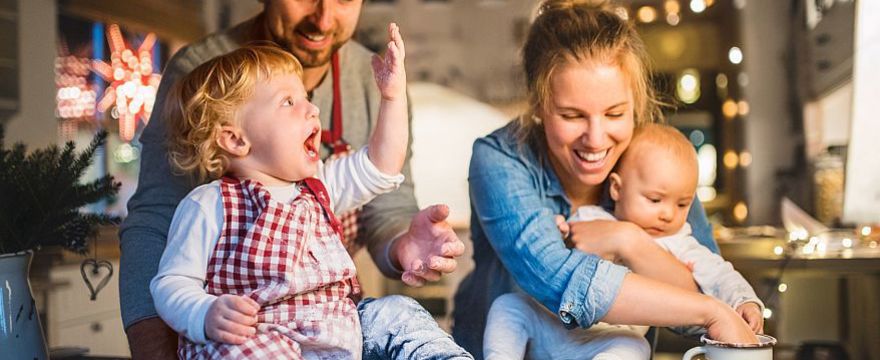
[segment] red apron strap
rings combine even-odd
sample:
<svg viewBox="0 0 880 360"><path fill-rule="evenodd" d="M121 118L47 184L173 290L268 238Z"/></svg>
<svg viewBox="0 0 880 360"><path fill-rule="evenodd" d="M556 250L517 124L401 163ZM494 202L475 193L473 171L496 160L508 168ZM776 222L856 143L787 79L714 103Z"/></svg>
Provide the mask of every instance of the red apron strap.
<svg viewBox="0 0 880 360"><path fill-rule="evenodd" d="M332 146L332 153L337 155L348 150L348 145L342 138L343 131L342 120L342 109L340 71L339 59L338 52L334 52L331 57L333 98L333 108L331 116L331 124L330 129L326 129L322 131L322 143Z"/></svg>
<svg viewBox="0 0 880 360"><path fill-rule="evenodd" d="M322 181L315 178L307 178L303 180L305 186L315 197L323 209L328 218L331 226L337 233L340 237L343 235L341 223L334 214L329 202L329 195Z"/></svg>

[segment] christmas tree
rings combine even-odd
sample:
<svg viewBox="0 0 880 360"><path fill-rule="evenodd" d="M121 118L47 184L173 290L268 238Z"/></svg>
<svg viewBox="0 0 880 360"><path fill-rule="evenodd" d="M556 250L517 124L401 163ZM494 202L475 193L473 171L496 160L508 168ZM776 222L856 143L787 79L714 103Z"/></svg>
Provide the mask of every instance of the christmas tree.
<svg viewBox="0 0 880 360"><path fill-rule="evenodd" d="M7 150L4 141L4 128L0 125L0 254L39 249L45 246L60 246L79 253L86 252L86 240L95 236L99 225L118 224L120 218L101 214L81 212L82 207L99 201L113 199L120 187L110 174L90 182L80 183L80 179L91 163L96 150L105 143L107 135L105 131L98 132L86 150L76 155L74 142L68 142L62 149L55 145L28 153L25 144L17 143Z"/></svg>

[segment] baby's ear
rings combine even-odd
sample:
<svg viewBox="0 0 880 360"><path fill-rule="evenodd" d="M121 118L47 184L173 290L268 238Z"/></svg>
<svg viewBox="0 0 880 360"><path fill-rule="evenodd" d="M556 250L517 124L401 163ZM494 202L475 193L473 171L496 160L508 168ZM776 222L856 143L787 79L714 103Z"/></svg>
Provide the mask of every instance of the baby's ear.
<svg viewBox="0 0 880 360"><path fill-rule="evenodd" d="M622 185L622 179L618 173L614 172L609 174L610 180L610 196L615 202L619 201L620 195L620 189Z"/></svg>
<svg viewBox="0 0 880 360"><path fill-rule="evenodd" d="M218 146L234 157L244 157L250 152L250 143L245 138L242 130L240 127L229 125L223 125L221 128L220 133L216 141Z"/></svg>

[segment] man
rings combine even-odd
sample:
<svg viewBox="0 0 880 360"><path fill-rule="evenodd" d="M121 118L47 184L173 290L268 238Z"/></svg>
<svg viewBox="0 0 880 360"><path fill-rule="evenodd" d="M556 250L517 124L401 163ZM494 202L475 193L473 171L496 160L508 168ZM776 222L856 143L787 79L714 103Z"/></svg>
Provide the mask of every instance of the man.
<svg viewBox="0 0 880 360"><path fill-rule="evenodd" d="M303 80L312 102L320 108L324 139L330 141L322 149L322 156L341 155L347 148L356 149L365 145L376 120L380 95L374 83L370 64L372 53L350 40L356 27L363 0L262 0L265 9L257 17L224 32L214 34L179 51L166 65L151 119L141 138L143 150L138 190L129 203L129 214L120 232L122 254L120 276L121 310L133 358L176 358L177 335L157 316L149 290L149 282L155 274L165 245L169 225L177 204L196 184L170 172L165 141L164 98L175 81L202 63L216 56L233 50L250 41L273 41L294 54L304 66ZM463 253L465 247L446 222L449 210L444 206L433 206L418 212L414 197L409 163L403 169L406 180L397 191L378 197L363 208L358 218L359 229L356 242L349 237L347 245L351 253L366 245L375 263L387 277L401 278L407 285L416 286L439 279L441 274L454 271L457 265L455 258Z"/></svg>

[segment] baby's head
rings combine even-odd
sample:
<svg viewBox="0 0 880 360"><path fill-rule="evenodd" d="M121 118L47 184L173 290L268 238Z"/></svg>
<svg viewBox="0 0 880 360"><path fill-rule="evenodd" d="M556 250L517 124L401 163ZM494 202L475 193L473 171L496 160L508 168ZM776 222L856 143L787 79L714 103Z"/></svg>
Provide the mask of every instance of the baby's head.
<svg viewBox="0 0 880 360"><path fill-rule="evenodd" d="M658 124L646 124L636 129L630 144L610 176L611 183L610 192L612 199L616 202L615 215L618 219L632 222L646 230L652 236L667 236L676 233L684 224L697 187L698 175L698 166L696 154L692 144L677 130L670 126Z"/></svg>
<svg viewBox="0 0 880 360"><path fill-rule="evenodd" d="M292 182L315 174L320 143L320 125L317 108L309 102L301 80L302 66L293 55L273 44L250 44L202 64L178 82L168 98L169 131L168 135L170 160L177 169L193 175L200 181L218 178L225 174L255 170L270 177Z"/></svg>

